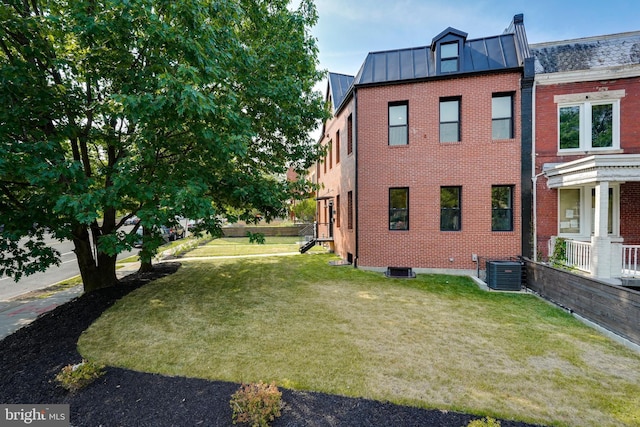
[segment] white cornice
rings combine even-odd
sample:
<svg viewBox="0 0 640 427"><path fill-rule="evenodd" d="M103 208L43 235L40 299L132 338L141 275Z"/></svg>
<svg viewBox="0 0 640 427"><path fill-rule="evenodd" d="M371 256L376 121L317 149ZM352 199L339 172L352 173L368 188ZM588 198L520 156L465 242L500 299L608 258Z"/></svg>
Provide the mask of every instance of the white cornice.
<svg viewBox="0 0 640 427"><path fill-rule="evenodd" d="M607 68L551 73L536 73L534 82L538 85L547 85L579 82L609 80L613 80L627 78L640 77L640 64L630 64L620 66Z"/></svg>
<svg viewBox="0 0 640 427"><path fill-rule="evenodd" d="M615 154L613 155L602 155L590 156L573 161L559 164L549 165L543 169L544 173L547 178L547 188L557 188L582 185L604 181L617 182L640 181L640 154Z"/></svg>

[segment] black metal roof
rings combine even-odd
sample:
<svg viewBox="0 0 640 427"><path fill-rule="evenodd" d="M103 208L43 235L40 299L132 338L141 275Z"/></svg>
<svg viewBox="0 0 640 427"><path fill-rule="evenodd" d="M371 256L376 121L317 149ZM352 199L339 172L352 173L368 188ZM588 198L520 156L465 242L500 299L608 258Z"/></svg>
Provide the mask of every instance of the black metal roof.
<svg viewBox="0 0 640 427"><path fill-rule="evenodd" d="M462 74L515 68L522 67L525 58L529 56L529 52L524 28L522 15L516 15L509 28L504 33L500 35L470 40L466 39L467 34L459 30L449 27L434 38L431 45L413 48L392 50L369 53L355 79L354 85L381 84L434 77L451 76L458 76ZM459 71L443 74L438 74L435 44L446 37L459 39L462 43L460 67Z"/></svg>
<svg viewBox="0 0 640 427"><path fill-rule="evenodd" d="M343 74L329 73L328 93L331 98L334 114L340 109L348 94L355 86L397 83L414 80L431 78L454 77L470 73L522 68L525 59L531 57L524 27L523 14L517 14L503 34L479 39L467 40L467 34L450 26L432 39L432 44L428 46L392 50L369 53L359 71L355 77ZM437 65L437 43L444 40L449 41L453 39L461 41L460 69L458 71L438 74Z"/></svg>
<svg viewBox="0 0 640 427"><path fill-rule="evenodd" d="M636 64L640 64L640 31L632 32L544 43L530 45L531 54L535 57L535 73L540 74L587 70Z"/></svg>
<svg viewBox="0 0 640 427"><path fill-rule="evenodd" d="M352 85L354 80L354 76L347 75L335 73L330 72L328 78L328 86L329 92L331 96L332 106L331 106L334 113L336 112L338 108L342 103L349 90Z"/></svg>

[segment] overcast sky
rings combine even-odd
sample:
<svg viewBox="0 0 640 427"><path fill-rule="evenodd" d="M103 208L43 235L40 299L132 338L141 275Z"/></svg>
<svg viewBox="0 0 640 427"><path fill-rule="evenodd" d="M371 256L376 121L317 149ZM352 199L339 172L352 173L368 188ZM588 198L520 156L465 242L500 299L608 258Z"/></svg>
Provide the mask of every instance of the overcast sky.
<svg viewBox="0 0 640 427"><path fill-rule="evenodd" d="M640 0L414 0L315 0L320 22L311 31L318 41L320 65L322 69L343 74L355 75L369 52L430 45L431 39L449 26L467 33L469 39L479 38L501 34L510 23L514 15L522 13L529 43L561 40L640 30Z"/></svg>

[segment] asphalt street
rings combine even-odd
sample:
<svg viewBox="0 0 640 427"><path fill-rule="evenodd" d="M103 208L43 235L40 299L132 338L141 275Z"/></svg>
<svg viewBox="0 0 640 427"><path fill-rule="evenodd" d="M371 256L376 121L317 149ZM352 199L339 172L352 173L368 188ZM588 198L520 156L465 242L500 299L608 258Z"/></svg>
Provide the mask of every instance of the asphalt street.
<svg viewBox="0 0 640 427"><path fill-rule="evenodd" d="M61 264L58 266L53 266L43 272L39 272L29 276L23 276L17 283L12 277L0 276L0 301L7 301L29 292L45 288L78 275L80 274L75 254L73 251L73 243L69 241L60 242L50 238L46 239L47 244L60 252L61 256ZM134 250L119 254L118 259L123 259L137 254L139 250Z"/></svg>

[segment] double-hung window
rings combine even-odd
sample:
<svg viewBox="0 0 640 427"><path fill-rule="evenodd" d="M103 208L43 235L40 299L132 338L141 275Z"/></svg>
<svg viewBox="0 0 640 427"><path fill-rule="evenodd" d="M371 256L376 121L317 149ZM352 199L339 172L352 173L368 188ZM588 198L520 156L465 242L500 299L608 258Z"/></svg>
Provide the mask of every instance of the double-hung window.
<svg viewBox="0 0 640 427"><path fill-rule="evenodd" d="M512 94L494 94L492 98L492 140L509 139L513 138L513 98Z"/></svg>
<svg viewBox="0 0 640 427"><path fill-rule="evenodd" d="M624 96L624 89L604 92L566 95L559 95L555 97L555 101L558 105L558 145L559 151L587 151L610 150L620 148L620 99Z"/></svg>
<svg viewBox="0 0 640 427"><path fill-rule="evenodd" d="M390 188L389 193L389 230L409 230L409 188Z"/></svg>
<svg viewBox="0 0 640 427"><path fill-rule="evenodd" d="M441 212L440 219L440 227L441 231L457 231L461 230L461 187L456 186L454 187L441 187L440 194L440 208Z"/></svg>
<svg viewBox="0 0 640 427"><path fill-rule="evenodd" d="M440 121L440 143L453 142L460 142L460 98L442 98L439 105Z"/></svg>
<svg viewBox="0 0 640 427"><path fill-rule="evenodd" d="M442 73L453 72L457 72L459 69L459 44L457 41L450 43L444 43L440 44L440 70Z"/></svg>
<svg viewBox="0 0 640 427"><path fill-rule="evenodd" d="M388 110L389 136L389 145L408 145L408 102L399 102L389 103Z"/></svg>
<svg viewBox="0 0 640 427"><path fill-rule="evenodd" d="M492 204L492 231L513 231L513 186L492 186L491 194Z"/></svg>

